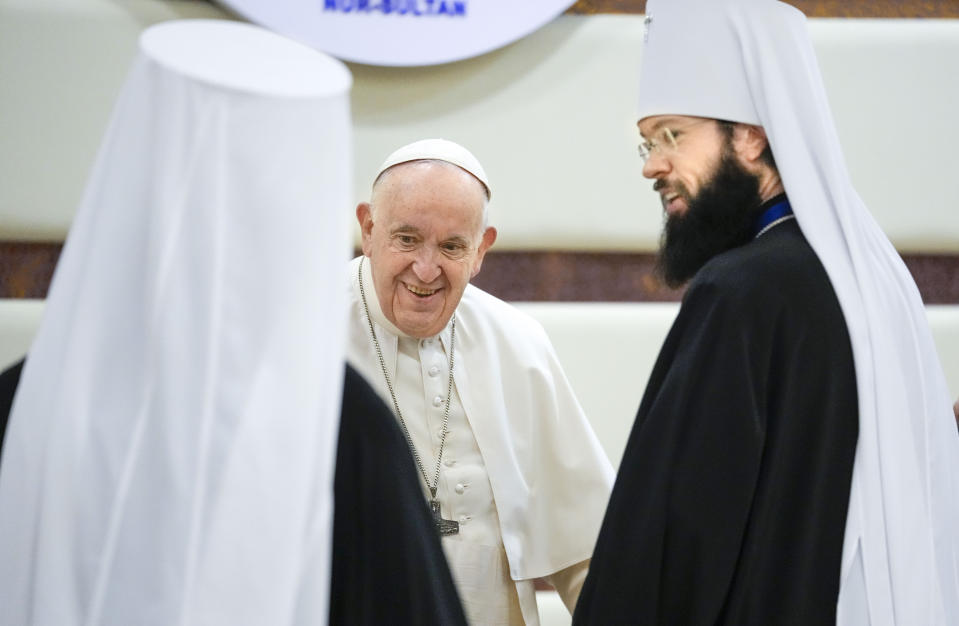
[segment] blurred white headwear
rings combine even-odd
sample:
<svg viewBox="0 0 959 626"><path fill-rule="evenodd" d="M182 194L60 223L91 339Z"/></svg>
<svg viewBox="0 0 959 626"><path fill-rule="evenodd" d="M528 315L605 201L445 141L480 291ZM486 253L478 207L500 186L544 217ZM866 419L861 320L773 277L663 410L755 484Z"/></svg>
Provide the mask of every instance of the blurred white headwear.
<svg viewBox="0 0 959 626"><path fill-rule="evenodd" d="M394 166L404 163L420 160L438 160L453 164L470 173L482 183L486 191L487 199L491 199L491 190L487 175L478 160L472 153L462 146L449 140L433 138L417 141L401 147L388 156L377 172L374 181L384 172Z"/></svg>
<svg viewBox="0 0 959 626"><path fill-rule="evenodd" d="M333 473L344 362L345 299L339 278L351 246L344 208L350 203L351 141L348 94L352 78L342 64L306 47L245 23L203 20L164 23L142 33L137 57L117 103L53 280L41 326L28 357L11 415L0 476L0 598L4 623L59 626L214 624L251 626L317 624L327 621Z"/></svg>
<svg viewBox="0 0 959 626"><path fill-rule="evenodd" d="M699 116L761 125L765 130L790 202L802 230L825 267L840 302L852 342L856 370L860 425L844 543L838 614L838 624L959 625L959 445L949 394L917 289L903 262L853 189L845 164L803 14L793 7L773 0L648 0L646 42L641 67L639 118L666 113Z"/></svg>

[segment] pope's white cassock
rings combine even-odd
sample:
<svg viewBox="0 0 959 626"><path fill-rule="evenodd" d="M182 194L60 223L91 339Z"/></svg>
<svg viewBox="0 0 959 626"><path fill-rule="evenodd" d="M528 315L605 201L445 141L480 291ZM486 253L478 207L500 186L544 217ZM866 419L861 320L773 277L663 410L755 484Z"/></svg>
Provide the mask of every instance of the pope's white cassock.
<svg viewBox="0 0 959 626"><path fill-rule="evenodd" d="M533 578L546 577L571 609L580 590L611 489L613 471L568 382L544 330L536 321L496 298L469 284L455 312L456 328L452 394L448 428L437 492L443 518L459 522L459 532L441 539L469 621L478 624L538 624ZM432 468L440 448L448 382L451 322L436 337L420 339L406 335L385 318L376 296L368 259L363 264L363 282L371 319L411 437L425 467ZM360 257L349 265L350 296L348 358L392 407L391 399L371 338L359 287Z"/></svg>

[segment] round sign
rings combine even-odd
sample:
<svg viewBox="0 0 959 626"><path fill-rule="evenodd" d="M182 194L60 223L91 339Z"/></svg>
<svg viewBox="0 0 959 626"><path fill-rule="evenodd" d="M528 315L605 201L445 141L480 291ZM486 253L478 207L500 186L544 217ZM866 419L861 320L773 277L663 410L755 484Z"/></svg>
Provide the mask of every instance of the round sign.
<svg viewBox="0 0 959 626"><path fill-rule="evenodd" d="M432 65L464 59L490 51L523 37L546 23L573 4L571 0L218 0L223 4L249 20L345 60L375 65L396 66Z"/></svg>

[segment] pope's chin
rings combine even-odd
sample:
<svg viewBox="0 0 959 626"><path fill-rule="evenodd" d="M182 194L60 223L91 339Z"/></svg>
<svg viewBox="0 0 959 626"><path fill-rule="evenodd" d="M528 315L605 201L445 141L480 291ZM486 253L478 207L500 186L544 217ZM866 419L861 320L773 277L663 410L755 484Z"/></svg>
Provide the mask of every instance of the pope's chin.
<svg viewBox="0 0 959 626"><path fill-rule="evenodd" d="M394 303L393 310L395 319L394 323L400 330L409 335L419 338L432 337L441 331L445 326L442 322L444 300L439 293L435 293L430 296L424 298L408 292L404 289L398 295L398 301Z"/></svg>

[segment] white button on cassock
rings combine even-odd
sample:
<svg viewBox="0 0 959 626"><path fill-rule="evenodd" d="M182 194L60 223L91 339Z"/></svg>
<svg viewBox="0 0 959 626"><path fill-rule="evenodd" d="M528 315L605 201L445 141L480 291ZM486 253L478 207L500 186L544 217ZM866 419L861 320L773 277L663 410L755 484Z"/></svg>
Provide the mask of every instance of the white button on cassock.
<svg viewBox="0 0 959 626"><path fill-rule="evenodd" d="M438 366L434 365L428 371L429 376L433 377L437 376L440 370Z"/></svg>
<svg viewBox="0 0 959 626"><path fill-rule="evenodd" d="M444 401L443 397L438 395L433 398L432 404L433 402L434 407L438 407L442 405Z"/></svg>
<svg viewBox="0 0 959 626"><path fill-rule="evenodd" d="M455 459L448 458L444 460L444 465L448 466L446 467L451 467L455 465L456 463Z"/></svg>
<svg viewBox="0 0 959 626"><path fill-rule="evenodd" d="M458 483L454 488L457 494L463 494L466 488L466 486L462 483Z"/></svg>

